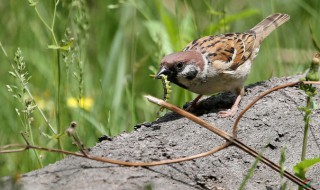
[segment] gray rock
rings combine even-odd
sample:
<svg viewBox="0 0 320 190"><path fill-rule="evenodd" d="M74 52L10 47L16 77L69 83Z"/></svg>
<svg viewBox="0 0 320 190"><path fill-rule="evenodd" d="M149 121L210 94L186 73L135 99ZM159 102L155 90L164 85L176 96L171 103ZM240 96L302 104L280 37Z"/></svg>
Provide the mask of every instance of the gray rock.
<svg viewBox="0 0 320 190"><path fill-rule="evenodd" d="M167 190L182 189L238 189L241 183L247 174L255 159L244 152L232 146L213 155L206 157L180 163L150 167L126 167L93 161L87 159L70 156L62 160L38 170L23 174L19 182L23 189L65 189L69 190L84 189L108 189L112 190L143 189ZM153 122L137 126L134 132L120 135L108 141L103 141L92 148L90 154L126 161L154 161L184 157L208 151L225 142L221 138L202 127L174 113L169 112L164 116ZM279 164L281 149L285 149L286 159L284 164L287 171L293 173L293 166L300 161L304 124L302 111L297 108L305 105L305 94L297 87L290 87L272 93L258 102L244 115L239 125L238 138L247 145L258 151L264 150L262 154L274 162ZM218 118L217 113L220 109L230 107L235 97L231 94L223 94L210 97L201 102L197 111L201 118L216 125L220 128L231 133L235 118ZM285 178L281 179L279 174L260 162L248 182L245 189L251 190L260 189L279 189L282 182L288 181L288 188L297 189L296 185ZM301 76L276 78L247 87L245 95L240 105L240 111L250 102L261 93L275 86L289 82L298 81ZM320 155L319 145L320 141L320 110L318 109L312 114L311 129L312 134L309 135L307 158L312 158ZM308 178L313 180L312 185L320 190L320 168L319 164L307 172ZM10 177L1 179L4 189L11 189ZM319 103L319 94L316 99Z"/></svg>

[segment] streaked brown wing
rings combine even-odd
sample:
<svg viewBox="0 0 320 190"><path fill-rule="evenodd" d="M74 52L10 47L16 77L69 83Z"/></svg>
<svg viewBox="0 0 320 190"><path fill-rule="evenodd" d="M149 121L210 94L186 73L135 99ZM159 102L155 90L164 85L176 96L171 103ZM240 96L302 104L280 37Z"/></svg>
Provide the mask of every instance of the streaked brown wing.
<svg viewBox="0 0 320 190"><path fill-rule="evenodd" d="M187 45L183 51L194 50L198 51L205 55L210 62L219 61L225 62L229 69L234 70L242 64L249 59L252 54L255 40L255 33L233 33L231 34L224 34L213 36L208 36L195 40Z"/></svg>

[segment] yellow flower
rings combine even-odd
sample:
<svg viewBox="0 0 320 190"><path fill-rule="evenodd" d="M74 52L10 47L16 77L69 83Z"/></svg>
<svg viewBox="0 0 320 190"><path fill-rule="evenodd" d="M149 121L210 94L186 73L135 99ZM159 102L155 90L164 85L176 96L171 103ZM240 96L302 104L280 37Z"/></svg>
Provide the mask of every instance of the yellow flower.
<svg viewBox="0 0 320 190"><path fill-rule="evenodd" d="M79 108L79 107L85 110L90 111L93 105L93 99L90 97L84 97L86 98L81 98L79 102L78 103L78 99L74 98L68 98L67 101L67 105L70 107L75 108Z"/></svg>

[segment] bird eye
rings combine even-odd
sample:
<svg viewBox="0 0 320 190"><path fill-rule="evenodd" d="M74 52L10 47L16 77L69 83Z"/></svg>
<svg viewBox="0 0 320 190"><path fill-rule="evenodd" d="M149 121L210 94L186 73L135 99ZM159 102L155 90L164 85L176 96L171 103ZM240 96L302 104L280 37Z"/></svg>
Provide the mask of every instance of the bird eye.
<svg viewBox="0 0 320 190"><path fill-rule="evenodd" d="M177 67L178 70L181 71L183 67L183 62L178 62L176 67Z"/></svg>

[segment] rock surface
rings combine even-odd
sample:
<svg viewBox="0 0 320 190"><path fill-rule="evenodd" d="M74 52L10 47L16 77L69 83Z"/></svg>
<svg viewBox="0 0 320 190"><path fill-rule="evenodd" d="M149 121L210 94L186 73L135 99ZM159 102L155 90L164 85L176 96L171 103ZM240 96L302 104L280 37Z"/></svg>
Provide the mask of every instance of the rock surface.
<svg viewBox="0 0 320 190"><path fill-rule="evenodd" d="M174 164L150 167L126 167L93 161L87 159L70 156L60 161L38 170L23 174L19 182L21 189L65 189L69 190L84 189L107 189L111 190L146 189L164 190L187 189L238 189L256 159L235 147L231 146L211 156ZM184 157L208 151L224 142L221 138L202 127L174 113L170 112L163 117L154 122L139 125L134 132L121 135L110 140L103 141L92 148L90 154L126 161L154 161ZM239 125L238 138L247 145L258 151L263 151L264 156L279 164L281 150L284 149L286 157L284 165L286 170L293 173L293 167L300 159L304 126L303 113L297 109L305 105L305 94L297 87L290 87L272 93L256 103L244 116ZM221 94L202 101L197 110L201 118L216 125L223 130L231 132L235 118L218 118L217 113L220 109L230 107L235 97L230 94ZM289 188L296 189L296 185L285 178L281 179L280 175L260 162L245 187L249 190L264 189L279 189L282 182L287 182ZM240 111L257 96L268 89L284 83L298 81L301 76L282 78L275 78L249 86L239 108ZM320 155L320 110L318 109L312 114L311 129L309 136L307 157L312 158ZM320 190L320 168L319 164L307 172L309 178L313 180L311 184L316 188ZM12 189L9 177L1 179L4 189ZM317 95L316 101L319 102L319 95Z"/></svg>

